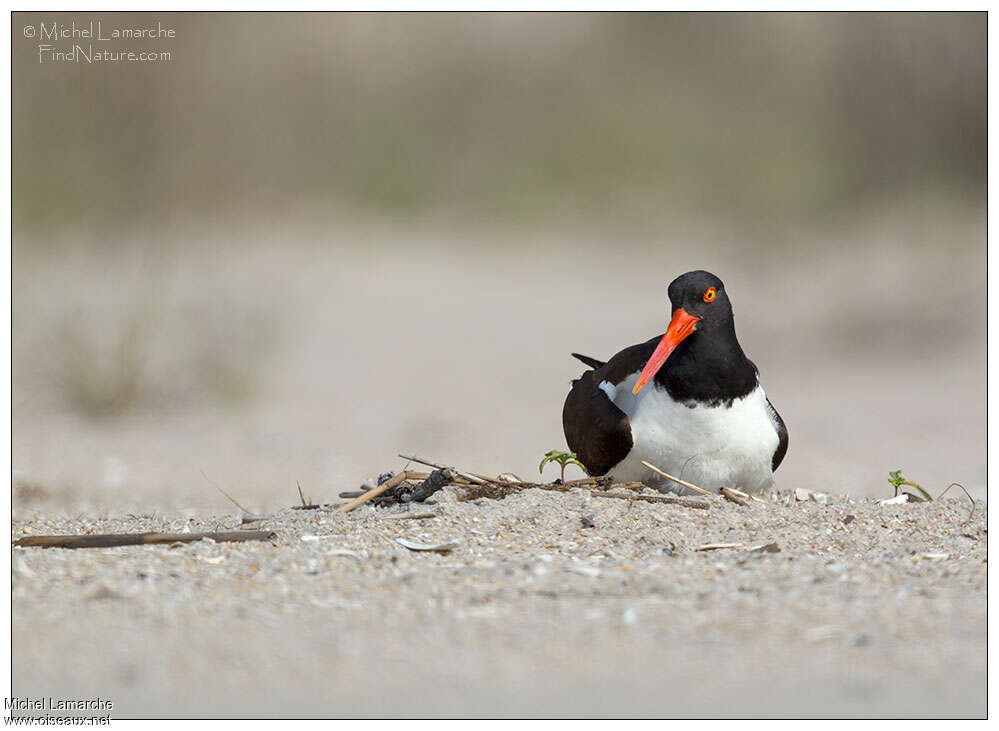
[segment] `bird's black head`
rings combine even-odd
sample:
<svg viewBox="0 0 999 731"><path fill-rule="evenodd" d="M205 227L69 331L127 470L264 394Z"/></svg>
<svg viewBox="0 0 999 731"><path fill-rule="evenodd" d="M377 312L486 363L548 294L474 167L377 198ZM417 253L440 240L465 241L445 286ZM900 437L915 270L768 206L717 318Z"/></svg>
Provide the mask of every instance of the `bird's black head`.
<svg viewBox="0 0 999 731"><path fill-rule="evenodd" d="M655 375L679 344L692 335L718 330L731 330L731 340L735 341L733 312L722 281L715 275L702 269L683 274L669 284L668 293L671 304L671 320L666 333L650 358L635 384L633 392L637 394Z"/></svg>
<svg viewBox="0 0 999 731"><path fill-rule="evenodd" d="M672 281L668 288L668 294L671 304L671 313L675 315L678 310L682 310L689 315L698 319L694 326L694 332L714 328L731 323L733 319L733 311L723 283L718 277L707 271L697 270L683 274Z"/></svg>

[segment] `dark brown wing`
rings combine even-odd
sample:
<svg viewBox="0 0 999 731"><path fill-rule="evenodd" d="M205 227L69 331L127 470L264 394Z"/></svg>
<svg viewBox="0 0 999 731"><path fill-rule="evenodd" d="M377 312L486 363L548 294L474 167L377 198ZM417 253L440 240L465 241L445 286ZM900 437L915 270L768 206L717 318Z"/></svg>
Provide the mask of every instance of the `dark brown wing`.
<svg viewBox="0 0 999 731"><path fill-rule="evenodd" d="M604 475L627 455L633 445L630 423L626 414L618 408L599 387L595 375L596 371L589 370L575 381L566 399L563 410L563 427L569 449L575 453L590 475Z"/></svg>
<svg viewBox="0 0 999 731"><path fill-rule="evenodd" d="M767 402L770 415L779 437L779 444L773 456L772 465L772 470L776 471L785 456L788 446L788 431L782 418L773 406L768 399Z"/></svg>
<svg viewBox="0 0 999 731"><path fill-rule="evenodd" d="M627 455L633 446L630 422L627 415L616 406L598 385L604 381L616 385L632 374L640 372L662 337L658 336L645 343L626 348L605 363L591 358L573 355L597 369L587 371L574 382L563 407L563 426L568 446L577 456L591 475L604 475Z"/></svg>

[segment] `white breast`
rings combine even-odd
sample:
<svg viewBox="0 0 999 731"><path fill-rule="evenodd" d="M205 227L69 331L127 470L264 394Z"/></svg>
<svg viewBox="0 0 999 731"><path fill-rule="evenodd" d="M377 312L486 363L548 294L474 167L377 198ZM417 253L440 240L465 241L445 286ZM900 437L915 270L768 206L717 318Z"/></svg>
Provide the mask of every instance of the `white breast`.
<svg viewBox="0 0 999 731"><path fill-rule="evenodd" d="M780 440L770 416L764 389L759 386L743 398L734 400L730 406L688 406L674 401L665 389L654 382L642 389L637 396L631 393L638 374L634 374L615 386L605 381L599 385L616 405L629 416L634 446L625 459L609 470L616 481L638 481L675 487L673 483L658 481L653 473L640 462L644 459L668 473L713 492L723 485L754 493L773 486L772 458Z"/></svg>

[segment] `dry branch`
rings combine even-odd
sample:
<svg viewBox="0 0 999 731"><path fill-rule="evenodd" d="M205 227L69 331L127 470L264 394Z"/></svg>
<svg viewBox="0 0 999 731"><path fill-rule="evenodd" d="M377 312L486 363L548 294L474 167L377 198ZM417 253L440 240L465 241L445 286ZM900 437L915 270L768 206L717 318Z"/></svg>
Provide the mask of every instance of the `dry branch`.
<svg viewBox="0 0 999 731"><path fill-rule="evenodd" d="M54 547L71 549L80 548L99 548L120 546L183 543L188 543L208 538L218 542L240 542L258 540L271 540L277 537L273 531L243 531L228 532L166 533L153 533L70 535L27 536L13 542L13 546L50 548Z"/></svg>
<svg viewBox="0 0 999 731"><path fill-rule="evenodd" d="M459 476L467 480L476 484L482 484L488 481L473 475L457 470L457 469L429 461L414 455L410 455L398 454L399 457L405 459L432 467L437 470L442 469L449 469Z"/></svg>
<svg viewBox="0 0 999 731"><path fill-rule="evenodd" d="M661 476L683 486L705 495L713 495L710 492L688 482L686 482L665 472L648 462L643 460L641 463Z"/></svg>

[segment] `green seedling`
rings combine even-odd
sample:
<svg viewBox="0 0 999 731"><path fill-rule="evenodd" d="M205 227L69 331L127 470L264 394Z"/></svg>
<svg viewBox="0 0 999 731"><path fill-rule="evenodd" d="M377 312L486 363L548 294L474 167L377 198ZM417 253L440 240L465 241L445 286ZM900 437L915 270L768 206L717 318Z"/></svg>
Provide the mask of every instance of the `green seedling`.
<svg viewBox="0 0 999 731"><path fill-rule="evenodd" d="M901 486L909 486L915 488L928 501L932 501L932 497L918 484L905 479L900 469L893 472L889 472L889 482L894 486L894 495L898 496L899 490Z"/></svg>
<svg viewBox="0 0 999 731"><path fill-rule="evenodd" d="M569 465L573 464L585 470L584 466L579 462L575 454L570 452L555 450L551 450L544 455L539 467L539 473L543 473L544 466L550 462L558 463L561 468L561 483L565 484L565 468Z"/></svg>

